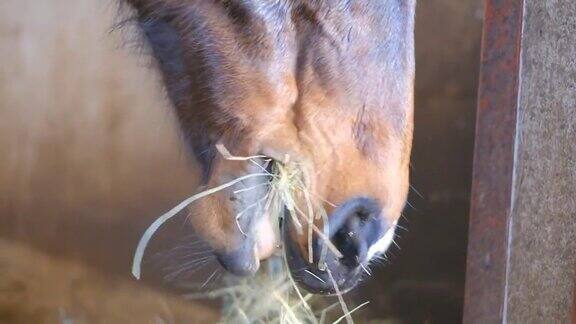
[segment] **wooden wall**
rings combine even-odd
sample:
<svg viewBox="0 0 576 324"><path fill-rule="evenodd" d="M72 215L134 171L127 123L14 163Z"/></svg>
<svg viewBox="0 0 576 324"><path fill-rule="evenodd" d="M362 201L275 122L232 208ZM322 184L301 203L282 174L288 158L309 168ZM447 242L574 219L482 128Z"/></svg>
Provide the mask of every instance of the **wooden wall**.
<svg viewBox="0 0 576 324"><path fill-rule="evenodd" d="M58 256L79 261L103 272L127 278L133 249L144 228L154 218L194 190L196 177L193 165L179 142L170 107L164 99L156 74L149 68L149 60L138 54L131 36L109 30L119 18L114 0L0 0L0 167L0 237ZM417 50L416 123L412 183L418 192L412 191L403 224L408 230L399 232L401 250L395 250L390 263L376 271L373 280L379 285L366 285L358 291L372 301L370 309L374 318L448 322L460 320L462 302L474 126L478 54L483 4L475 0L422 0L418 5L416 38ZM154 244L171 238L160 235ZM176 226L187 228L176 220Z"/></svg>
<svg viewBox="0 0 576 324"><path fill-rule="evenodd" d="M0 137L0 234L32 244L50 252L78 258L108 270L126 274L133 247L144 226L162 211L195 189L195 177L186 152L180 145L170 109L165 100L154 72L148 68L150 62L136 50L134 37L122 31L110 31L119 18L117 5L112 1L85 0L81 1L59 0L2 0L0 6Z"/></svg>
<svg viewBox="0 0 576 324"><path fill-rule="evenodd" d="M566 323L570 321L576 262L576 23L576 1L525 1L520 74L520 88L514 169L514 178L509 242L510 250L507 289L507 310L505 320L511 323L535 323L539 322Z"/></svg>
<svg viewBox="0 0 576 324"><path fill-rule="evenodd" d="M161 293L151 291L139 283L128 283L130 262L135 245L145 226L162 212L195 189L194 169L180 144L170 108L165 101L155 74L148 68L149 60L138 54L131 37L120 31L109 32L118 18L118 9L113 1L87 0L1 0L0 5L0 289L0 323L97 322L109 323L196 322L214 321L215 314Z"/></svg>

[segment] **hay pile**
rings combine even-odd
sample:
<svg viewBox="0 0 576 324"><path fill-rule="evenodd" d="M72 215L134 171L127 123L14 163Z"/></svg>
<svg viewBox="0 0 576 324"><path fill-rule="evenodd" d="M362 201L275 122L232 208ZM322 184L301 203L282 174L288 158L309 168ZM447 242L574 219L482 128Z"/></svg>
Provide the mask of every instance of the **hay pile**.
<svg viewBox="0 0 576 324"><path fill-rule="evenodd" d="M324 260L327 253L333 253L339 257L343 256L327 237L329 230L326 211L313 202L312 196L304 182L301 168L287 156L281 161L274 161L264 156L237 157L232 155L223 145L216 145L219 152L226 160L243 161L257 165L262 172L248 174L221 185L193 195L154 221L145 232L140 240L134 255L132 273L138 280L141 275L141 265L145 250L150 240L159 227L193 202L252 178L265 177L269 180L267 194L261 199L264 203L264 209L270 215L273 228L280 229L279 223L289 221L301 236L305 227L307 231L309 263L313 263L312 240L314 232L324 241L323 248L319 255L318 268L327 270L331 278L330 270L325 266ZM303 294L299 289L291 277L283 250L280 254L263 263L261 268L255 276L241 279L232 277L226 279L227 287L206 293L187 295L191 298L220 298L224 301L222 323L284 323L288 324L305 323L325 323L329 311L340 305L344 314L333 323L345 320L349 323L353 322L350 314L369 303L364 303L349 311L333 279L338 299L337 303L330 305L324 305L312 294ZM323 218L325 226L321 231L314 223L317 218ZM240 212L237 216L237 220L244 213ZM303 227L302 222L306 222L307 226ZM279 238L280 233L276 233Z"/></svg>

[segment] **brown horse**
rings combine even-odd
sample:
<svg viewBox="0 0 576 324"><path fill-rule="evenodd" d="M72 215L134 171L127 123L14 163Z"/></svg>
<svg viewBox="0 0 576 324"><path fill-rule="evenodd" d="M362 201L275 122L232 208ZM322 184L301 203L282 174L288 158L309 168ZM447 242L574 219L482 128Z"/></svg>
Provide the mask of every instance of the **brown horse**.
<svg viewBox="0 0 576 324"><path fill-rule="evenodd" d="M343 256L327 258L327 267L342 291L357 284L363 266L386 251L393 239L396 223L404 206L408 191L409 165L413 129L414 27L415 0L126 0L135 11L137 19L163 75L165 86L176 110L182 130L195 156L203 168L204 184L213 187L244 175L261 171L248 161L228 161L216 152L215 145L221 143L237 156L264 155L280 162L287 156L302 166L308 189L328 213L329 238ZM235 188L224 190L197 203L192 218L194 227L215 251L221 264L230 272L241 275L254 273L262 260L270 256L282 242L285 246L292 274L300 285L312 292L329 293L335 291L326 271L308 261L309 243L315 256L322 245L317 238L310 244L305 236L289 230L281 242L265 216L249 208L266 194L263 179L241 184L255 189L235 194ZM244 212L241 222L242 231L237 225L235 215Z"/></svg>

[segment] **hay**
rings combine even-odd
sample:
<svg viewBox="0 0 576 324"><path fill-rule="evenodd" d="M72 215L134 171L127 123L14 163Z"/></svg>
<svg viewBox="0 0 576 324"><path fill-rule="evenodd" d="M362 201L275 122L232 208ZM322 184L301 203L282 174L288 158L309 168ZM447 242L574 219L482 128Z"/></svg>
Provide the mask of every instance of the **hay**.
<svg viewBox="0 0 576 324"><path fill-rule="evenodd" d="M280 323L292 324L301 323L322 324L326 322L327 314L340 303L344 315L335 322L339 322L345 319L348 323L352 322L351 313L367 304L365 303L349 311L337 286L324 261L329 250L338 257L343 256L328 238L329 231L326 211L321 206L315 205L304 181L304 177L299 165L286 156L283 161L273 161L267 157L259 155L245 157L233 156L223 145L219 144L215 147L225 159L233 161L245 161L257 165L263 172L243 176L221 185L198 193L188 198L154 221L148 228L140 239L133 259L132 272L135 278L140 279L141 273L141 265L145 250L150 240L159 227L193 202L212 194L231 187L245 180L256 177L269 177L269 182L251 187L237 190L233 193L249 191L263 185L269 186L266 196L261 198L253 206L248 206L235 217L237 221L248 210L264 202L263 210L269 213L274 228L279 230L281 221L292 223L298 234L303 234L302 220L307 223L308 250L309 262L313 263L312 239L315 232L324 242L319 258L318 267L322 270L326 269L335 288L339 302L325 308L319 299L311 294L303 295L300 291L290 274L284 250L278 255L263 263L259 272L254 276L246 278L236 278L231 276L226 279L228 287L201 294L188 294L188 298L221 298L223 302L222 323ZM315 224L314 220L323 218L324 230L319 229ZM299 207L302 202L305 206L304 211ZM273 163L269 172L269 163ZM319 311L312 311L314 306ZM282 233L276 233L278 238ZM245 232L238 225L241 232Z"/></svg>
<svg viewBox="0 0 576 324"><path fill-rule="evenodd" d="M309 303L313 301L314 297L311 293L303 296L296 289L283 264L282 258L278 257L266 262L260 272L253 277L243 278L229 278L229 282L234 282L233 289L226 289L221 291L208 293L210 298L223 298L222 323L256 323L261 322L272 323L276 322L289 324L304 323L317 323L316 316L313 312ZM201 293L196 297L202 297Z"/></svg>
<svg viewBox="0 0 576 324"><path fill-rule="evenodd" d="M348 323L353 323L351 314L370 303L366 301L349 311L340 292L336 287L338 302L327 306L327 298L311 294L303 295L291 277L284 258L279 255L264 263L261 270L254 277L240 278L228 277L228 287L204 293L191 294L184 296L191 299L205 298L222 299L223 305L221 323L245 323L320 324L329 323L329 317L337 317L327 315L339 306L343 309L343 314L331 323L341 323L344 319Z"/></svg>
<svg viewBox="0 0 576 324"><path fill-rule="evenodd" d="M251 174L243 176L221 185L198 193L188 198L169 211L158 218L150 225L142 236L137 246L134 256L132 266L132 274L136 279L140 279L141 275L141 265L145 250L151 238L159 228L161 226L167 221L178 214L182 210L192 203L207 196L232 186L244 180L255 177L262 176L266 176L268 175L263 173L261 174Z"/></svg>

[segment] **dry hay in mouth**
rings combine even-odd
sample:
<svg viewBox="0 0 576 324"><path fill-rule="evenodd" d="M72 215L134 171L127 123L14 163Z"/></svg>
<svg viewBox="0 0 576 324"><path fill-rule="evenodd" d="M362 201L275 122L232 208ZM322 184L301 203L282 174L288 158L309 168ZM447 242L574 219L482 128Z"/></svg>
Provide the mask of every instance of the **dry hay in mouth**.
<svg viewBox="0 0 576 324"><path fill-rule="evenodd" d="M340 294L338 292L338 301L328 305L327 300L310 293L302 293L291 277L284 257L274 257L262 264L262 267L255 276L243 278L227 277L227 287L205 293L189 294L184 297L195 299L195 298L203 298L222 299L223 305L221 323L245 323L320 324L328 323L330 318L334 318L331 312L341 305L344 314L330 322L337 323L344 321L352 323L351 314L370 303L366 301L349 311Z"/></svg>
<svg viewBox="0 0 576 324"><path fill-rule="evenodd" d="M328 238L329 230L326 211L313 203L312 195L305 185L301 168L286 155L284 161L273 161L265 156L255 156L243 157L233 156L223 145L217 144L217 149L226 160L245 161L256 164L262 172L245 175L223 184L198 193L188 198L155 220L147 229L140 239L135 252L132 267L132 275L139 280L141 276L141 266L145 250L152 237L161 226L193 202L233 186L251 178L264 177L269 179L267 196L263 198L265 211L270 215L272 224L278 225L283 221L290 221L300 236L305 229L301 222L306 222L308 242L308 262L313 263L312 239L315 232L324 243L318 260L318 268L327 271L334 286L339 302L326 307L312 294L302 294L291 276L287 263L284 248L280 256L276 256L265 262L256 275L245 278L230 277L226 279L228 287L206 293L187 295L192 298L221 298L223 302L223 323L284 323L288 324L305 323L322 324L327 322L327 313L339 304L344 314L333 323L344 321L352 323L351 313L368 304L368 301L351 310L346 305L329 269L325 265L324 261L327 253L334 253L338 258L343 256ZM313 221L318 218L323 218L324 229L319 229ZM237 219L244 213L239 212ZM264 166L258 161L265 161ZM266 167L271 163L271 169ZM302 209L301 202L305 205ZM273 228L279 229L280 225ZM281 237L279 232L276 237Z"/></svg>

